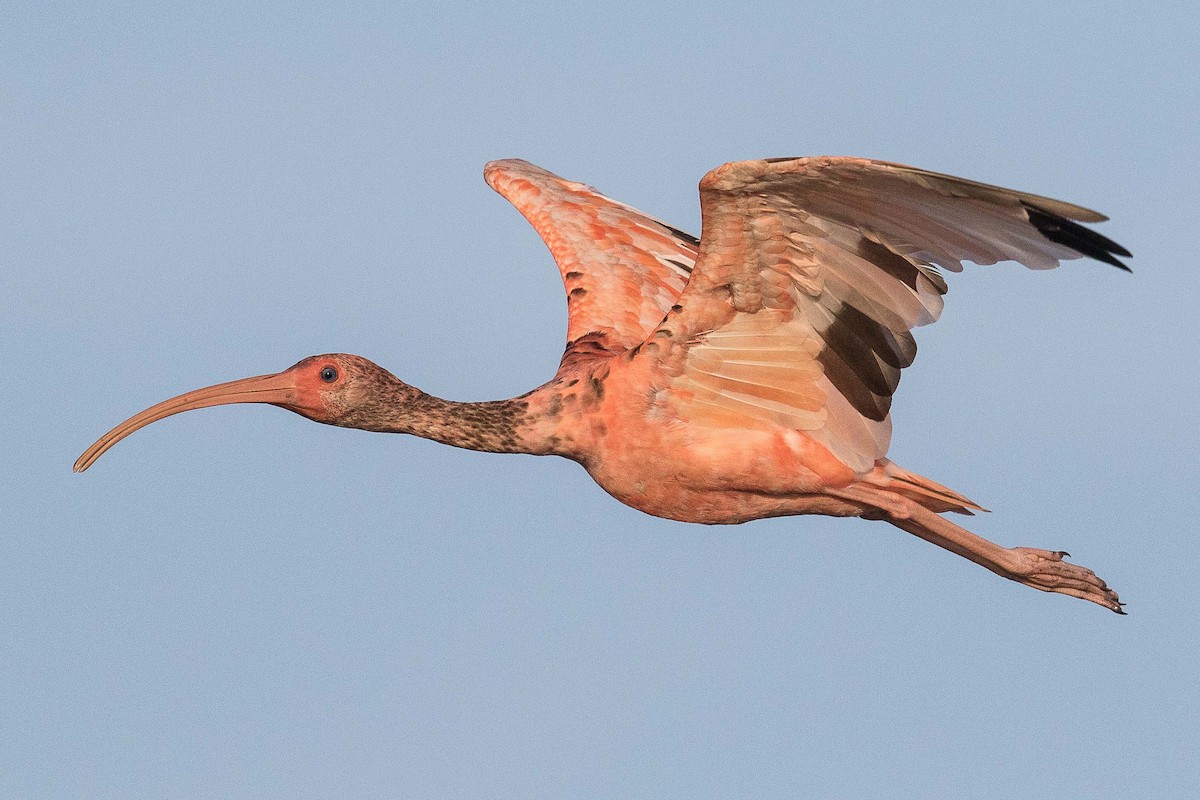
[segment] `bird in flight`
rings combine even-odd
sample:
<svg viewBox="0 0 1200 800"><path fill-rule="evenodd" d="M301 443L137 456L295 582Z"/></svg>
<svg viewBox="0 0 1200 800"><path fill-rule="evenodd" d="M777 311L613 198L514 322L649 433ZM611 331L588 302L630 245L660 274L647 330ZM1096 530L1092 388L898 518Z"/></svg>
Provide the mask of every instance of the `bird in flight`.
<svg viewBox="0 0 1200 800"><path fill-rule="evenodd" d="M961 272L963 262L1014 261L1036 270L1086 256L1124 269L1125 248L1082 225L1107 219L1081 206L892 163L848 156L734 161L710 171L699 183L703 233L699 239L597 192L519 159L487 164L484 179L520 211L545 241L559 267L567 296L569 342L552 380L515 399L474 403L447 401L420 391L360 355L314 355L281 372L214 385L166 400L124 421L92 445L73 466L80 473L123 437L146 425L182 411L230 403L268 403L322 423L381 432L407 433L472 450L561 456L577 461L615 499L651 515L694 523L730 524L768 517L809 514L880 519L1028 587L1078 597L1124 614L1118 595L1089 569L1065 560L1066 552L995 544L951 522L943 513L982 510L974 501L886 459L892 427L888 411L901 374L917 354L912 329L938 320L947 288L942 271Z"/></svg>

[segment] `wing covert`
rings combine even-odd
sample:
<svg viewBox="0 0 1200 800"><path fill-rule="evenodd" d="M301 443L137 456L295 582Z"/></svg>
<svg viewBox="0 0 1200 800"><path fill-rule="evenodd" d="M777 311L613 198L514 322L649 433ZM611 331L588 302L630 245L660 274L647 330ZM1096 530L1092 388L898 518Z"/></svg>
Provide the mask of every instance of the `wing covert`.
<svg viewBox="0 0 1200 800"><path fill-rule="evenodd" d="M624 351L643 341L678 297L689 278L699 244L695 238L630 207L607 198L589 186L564 179L518 158L487 163L484 172L486 182L515 206L544 240L560 269L568 299L567 359L576 350Z"/></svg>

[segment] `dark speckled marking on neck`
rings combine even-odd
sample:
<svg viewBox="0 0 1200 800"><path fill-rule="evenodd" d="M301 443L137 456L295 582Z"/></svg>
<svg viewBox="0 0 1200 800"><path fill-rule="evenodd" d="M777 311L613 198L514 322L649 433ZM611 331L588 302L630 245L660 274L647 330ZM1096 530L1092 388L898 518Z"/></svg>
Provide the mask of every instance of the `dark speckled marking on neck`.
<svg viewBox="0 0 1200 800"><path fill-rule="evenodd" d="M602 365L593 372L587 379L587 387L586 392L582 398L584 405L588 407L594 407L600 405L604 398L605 394L605 387L604 383L610 373L610 369L608 365Z"/></svg>
<svg viewBox="0 0 1200 800"><path fill-rule="evenodd" d="M531 448L520 432L528 418L528 403L522 399L469 403L459 403L425 395L414 407L421 417L420 427L425 429L424 435L451 445L484 452L513 453L530 452Z"/></svg>
<svg viewBox="0 0 1200 800"><path fill-rule="evenodd" d="M550 396L546 404L543 414L547 419L556 419L561 415L563 408L563 399L562 395L559 391L555 391Z"/></svg>
<svg viewBox="0 0 1200 800"><path fill-rule="evenodd" d="M529 452L533 449L521 434L521 429L528 421L529 402L522 398L474 403L449 401L425 393L400 381L389 374L384 373L372 381L371 390L341 416L334 424L380 432L409 433L457 447L489 452Z"/></svg>

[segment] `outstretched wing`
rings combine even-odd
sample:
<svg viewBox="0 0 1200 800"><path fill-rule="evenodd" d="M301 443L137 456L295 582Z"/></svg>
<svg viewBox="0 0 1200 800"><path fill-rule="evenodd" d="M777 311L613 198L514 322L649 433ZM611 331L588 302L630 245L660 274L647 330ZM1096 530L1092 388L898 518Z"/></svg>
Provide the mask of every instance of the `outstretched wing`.
<svg viewBox="0 0 1200 800"><path fill-rule="evenodd" d="M1113 255L1130 255L1124 248L1075 222L1102 222L1103 215L1071 204L898 165L865 159L825 157L736 162L712 170L700 182L703 229L699 258L690 283L658 330L645 342L671 369L670 400L687 417L727 426L782 426L804 431L856 471L865 472L887 451L891 430L888 412L902 369L913 361L917 349L910 330L938 319L947 287L936 267L958 272L966 260L985 265L1010 259L1036 269L1052 268L1062 260L1088 256L1125 268Z"/></svg>
<svg viewBox="0 0 1200 800"><path fill-rule="evenodd" d="M567 358L576 351L622 352L640 343L659 322L681 293L690 276L699 240L625 205L611 200L585 184L568 181L523 160L490 161L484 168L485 181L519 210L548 246L560 270L568 298Z"/></svg>

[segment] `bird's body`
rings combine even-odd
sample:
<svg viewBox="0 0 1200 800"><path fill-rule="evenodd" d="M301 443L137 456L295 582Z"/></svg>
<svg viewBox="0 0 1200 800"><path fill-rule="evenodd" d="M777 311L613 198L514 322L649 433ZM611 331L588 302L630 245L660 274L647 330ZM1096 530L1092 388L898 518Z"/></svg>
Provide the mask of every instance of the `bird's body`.
<svg viewBox="0 0 1200 800"><path fill-rule="evenodd" d="M585 187L518 160L492 162L484 171L489 184L515 204L552 249L568 296L568 344L558 371L548 383L517 399L484 403L454 403L425 394L361 357L339 354L312 357L279 374L236 381L182 395L139 414L100 439L75 465L81 471L132 430L178 411L231 402L270 402L327 424L415 435L475 450L559 455L575 460L613 497L648 514L688 522L726 524L773 516L816 514L881 518L1003 575L1036 588L1081 597L1120 612L1118 597L1088 569L1063 561L1059 551L999 547L939 516L981 509L966 497L889 462L890 402L901 372L916 356L911 328L937 320L947 286L936 268L958 271L964 259L986 264L1011 259L1040 270L1083 255L1124 267L1113 255L1129 255L1122 247L1076 223L1104 220L1098 213L1062 202L883 162L843 157L736 162L712 170L700 183L704 234L699 240Z"/></svg>
<svg viewBox="0 0 1200 800"><path fill-rule="evenodd" d="M666 394L649 388L668 383L668 372L658 360L618 358L576 363L527 397L528 441L542 443L550 452L578 460L601 487L620 501L645 513L681 521L713 524L738 523L762 517L807 513L852 513L845 503L821 493L826 486L846 486L858 476L803 433L788 429L751 429L713 426L689 418L686 411L673 406Z"/></svg>

